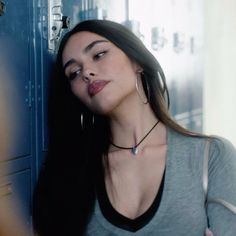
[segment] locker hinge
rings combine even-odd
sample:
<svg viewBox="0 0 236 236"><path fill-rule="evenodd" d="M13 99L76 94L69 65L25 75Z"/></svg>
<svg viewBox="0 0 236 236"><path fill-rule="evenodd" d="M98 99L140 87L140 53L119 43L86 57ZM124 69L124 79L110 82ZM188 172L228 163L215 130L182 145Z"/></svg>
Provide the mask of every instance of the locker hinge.
<svg viewBox="0 0 236 236"><path fill-rule="evenodd" d="M56 48L57 48L57 44L60 39L62 32L63 29L65 29L69 28L70 24L70 19L68 16L64 16L62 12L62 0L49 0L48 3L48 25L49 23L48 30L48 47L50 51L55 52Z"/></svg>

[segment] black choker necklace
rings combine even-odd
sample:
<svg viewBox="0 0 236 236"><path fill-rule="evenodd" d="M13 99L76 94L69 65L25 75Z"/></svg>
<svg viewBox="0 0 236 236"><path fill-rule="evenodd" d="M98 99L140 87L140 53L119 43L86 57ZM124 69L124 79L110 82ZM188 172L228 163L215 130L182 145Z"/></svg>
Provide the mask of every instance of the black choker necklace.
<svg viewBox="0 0 236 236"><path fill-rule="evenodd" d="M116 147L120 149L124 149L131 150L131 152L134 156L135 155L138 153L138 148L137 148L144 140L151 132L156 126L159 122L159 119L155 124L148 132L137 144L132 147L125 147L119 146L111 142L110 141L111 145L114 145L112 146Z"/></svg>

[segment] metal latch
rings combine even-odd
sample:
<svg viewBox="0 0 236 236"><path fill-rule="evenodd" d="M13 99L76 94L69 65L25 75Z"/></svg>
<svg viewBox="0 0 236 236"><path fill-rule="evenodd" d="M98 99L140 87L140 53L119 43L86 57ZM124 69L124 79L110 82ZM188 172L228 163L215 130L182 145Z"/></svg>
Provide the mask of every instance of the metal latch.
<svg viewBox="0 0 236 236"><path fill-rule="evenodd" d="M5 3L4 2L0 0L0 16L2 16L5 12Z"/></svg>
<svg viewBox="0 0 236 236"><path fill-rule="evenodd" d="M57 44L61 36L62 30L68 28L69 28L70 23L70 19L68 16L64 16L62 13L62 1L60 0L49 0L48 3L49 4L48 9L49 12L48 13L49 18L48 21L49 26L48 29L48 48L54 52L56 49Z"/></svg>
<svg viewBox="0 0 236 236"><path fill-rule="evenodd" d="M1 197L12 194L13 190L12 189L12 184L10 183L7 184L2 186L0 186L0 197Z"/></svg>

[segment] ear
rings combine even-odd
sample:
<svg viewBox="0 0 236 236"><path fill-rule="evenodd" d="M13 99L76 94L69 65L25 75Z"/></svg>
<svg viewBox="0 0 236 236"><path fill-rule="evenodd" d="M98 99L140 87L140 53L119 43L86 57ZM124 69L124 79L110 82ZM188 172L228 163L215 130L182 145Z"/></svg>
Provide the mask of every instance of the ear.
<svg viewBox="0 0 236 236"><path fill-rule="evenodd" d="M143 73L143 69L138 69L137 72L138 74L142 74Z"/></svg>
<svg viewBox="0 0 236 236"><path fill-rule="evenodd" d="M141 74L143 72L143 68L137 64L135 64L135 70L137 74Z"/></svg>

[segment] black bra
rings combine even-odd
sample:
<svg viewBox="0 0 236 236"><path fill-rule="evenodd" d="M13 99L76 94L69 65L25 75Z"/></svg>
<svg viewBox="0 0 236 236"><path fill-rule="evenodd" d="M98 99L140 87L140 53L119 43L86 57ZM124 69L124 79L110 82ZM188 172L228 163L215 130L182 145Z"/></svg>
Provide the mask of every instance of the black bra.
<svg viewBox="0 0 236 236"><path fill-rule="evenodd" d="M104 175L100 175L98 179L97 188L97 196L100 208L103 215L110 223L122 229L133 232L137 231L149 223L157 211L160 204L163 191L165 175L165 170L164 172L160 186L159 190L153 202L149 208L141 215L134 219L130 219L130 218L124 216L115 210L110 202L110 201L107 194L104 179Z"/></svg>

